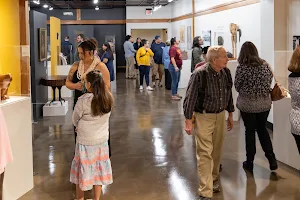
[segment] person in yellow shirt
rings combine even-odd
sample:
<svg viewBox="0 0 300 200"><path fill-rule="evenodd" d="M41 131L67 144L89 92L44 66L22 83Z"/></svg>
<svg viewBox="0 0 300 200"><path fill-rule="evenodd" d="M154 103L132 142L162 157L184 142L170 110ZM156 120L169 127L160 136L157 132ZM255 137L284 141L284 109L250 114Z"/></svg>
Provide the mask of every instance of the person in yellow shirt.
<svg viewBox="0 0 300 200"><path fill-rule="evenodd" d="M150 48L149 41L145 39L143 39L142 42L143 46L137 51L136 56L137 65L138 65L140 73L140 90L143 90L143 87L144 75L145 77L147 88L148 91L153 91L153 89L154 88L150 87L149 78L150 69L151 57L155 56L154 55L154 54Z"/></svg>

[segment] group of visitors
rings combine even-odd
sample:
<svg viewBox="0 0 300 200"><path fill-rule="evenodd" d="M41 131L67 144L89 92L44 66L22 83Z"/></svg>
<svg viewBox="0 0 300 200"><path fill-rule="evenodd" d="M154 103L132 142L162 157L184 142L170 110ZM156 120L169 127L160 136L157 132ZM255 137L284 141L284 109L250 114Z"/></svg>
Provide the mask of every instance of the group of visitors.
<svg viewBox="0 0 300 200"><path fill-rule="evenodd" d="M256 151L255 133L257 132L259 140L269 162L269 167L272 171L278 168L270 137L266 125L272 102L270 91L273 75L270 65L259 56L257 49L252 42L246 42L242 45L238 60L238 65L235 76L235 81L233 82L230 70L226 67L229 60L225 48L218 46L201 48L202 39L197 36L194 40L191 67L192 74L189 82L184 101L185 130L189 135L194 134L196 143L196 152L199 180L200 178L199 193L201 200L211 200L214 192L220 192L219 178L220 164L226 127L225 112L228 111L227 128L228 132L234 127L233 114L235 110L232 95L232 87L234 86L239 94L236 107L240 110L245 128L245 136L246 160L242 163L245 170L252 172L254 168L254 162ZM76 49L79 60L72 65L66 81L67 88L75 91L74 102L74 110L72 118L74 128L76 148L70 171L70 181L76 185L76 199L84 200L84 191L94 188L94 199L100 199L102 185L107 185L113 183L112 170L110 159L109 119L114 102L113 96L110 91L110 83L114 78L111 73L109 63L113 58L109 43L104 43L102 47L105 52L99 57L97 51L97 41L94 39L86 40L79 34L78 39L83 39ZM150 47L149 41L138 38L137 44L132 45L132 36L128 36L124 46L128 67L127 78L134 78L131 67L136 62L140 72L140 84L142 89L145 76L148 91L152 89L149 84L149 74L152 56L155 64L154 70L159 74L159 82L157 86L161 86L161 78L164 72L169 71L172 79L172 100L178 100L183 97L178 95L178 85L182 63L181 52L179 46L180 41L174 37L166 45L162 44L159 36L155 37L155 43ZM289 87L292 103L292 109L290 114L291 130L300 153L300 46L294 50L288 69L291 73L289 77ZM4 118L0 109L0 200L2 199L2 190L5 167L12 159L8 136Z"/></svg>
<svg viewBox="0 0 300 200"><path fill-rule="evenodd" d="M213 193L220 191L219 176L220 161L222 156L222 150L225 133L225 111L228 111L227 128L229 132L233 127L233 116L234 108L232 96L232 87L235 86L236 90L239 94L237 100L237 108L241 111L241 115L245 126L245 134L246 160L242 163L245 170L252 172L254 167L254 160L256 152L256 141L255 137L256 131L266 157L269 162L269 167L272 171L278 168L277 160L274 153L270 136L266 128L266 123L271 107L272 101L270 92L273 77L273 73L269 64L264 60L260 58L256 46L251 42L246 42L242 45L238 60L238 65L233 83L230 71L226 66L229 59L226 54L226 50L220 46L210 47L205 58L205 62L201 59L197 59L193 53L192 68L193 73L186 92L186 96L184 101L185 129L190 136L194 132L196 144L196 152L198 167L198 173L200 181L199 190L200 200L209 200L213 197ZM290 119L292 127L292 134L294 135L300 155L300 122L299 124L300 112L299 90L300 82L300 46L294 52L288 69L292 72L289 76L289 88L292 100L292 110L290 115ZM199 47L195 47L197 52Z"/></svg>
<svg viewBox="0 0 300 200"><path fill-rule="evenodd" d="M133 37L127 34L126 39L124 45L124 49L126 61L126 78L135 79L137 74L136 69L139 69L140 86L140 90L144 90L144 78L146 82L146 89L151 92L156 86L163 87L162 79L165 74L165 85L167 89L171 89L172 100L179 100L182 98L178 93L178 84L179 84L182 65L182 55L181 51L179 47L180 42L177 38L172 38L171 41L167 41L166 44L162 42L161 36L155 36L155 37L150 47L149 41L145 39L137 38L137 42L133 44ZM152 67L152 88L150 85L150 75L151 65ZM171 87L167 86L170 81L170 76L172 81ZM157 80L157 75L158 77L158 83Z"/></svg>

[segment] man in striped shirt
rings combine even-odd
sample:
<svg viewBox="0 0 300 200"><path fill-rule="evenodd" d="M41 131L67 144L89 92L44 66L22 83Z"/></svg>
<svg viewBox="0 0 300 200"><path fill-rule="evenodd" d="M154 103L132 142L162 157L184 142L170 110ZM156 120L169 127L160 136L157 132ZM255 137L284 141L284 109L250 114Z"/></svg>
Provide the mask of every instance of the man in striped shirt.
<svg viewBox="0 0 300 200"><path fill-rule="evenodd" d="M198 170L200 182L199 191L200 199L205 200L210 200L213 196L213 192L220 192L219 182L218 184L221 155L225 132L225 110L229 112L227 124L227 130L230 131L233 127L233 122L232 113L234 112L234 108L232 96L232 78L229 69L226 68L228 60L226 51L223 47L217 46L214 47L210 47L207 54L207 63L194 71L190 79L184 102L185 128L187 134L191 135L193 127L192 118L194 115L195 119L195 130L194 132L196 143Z"/></svg>

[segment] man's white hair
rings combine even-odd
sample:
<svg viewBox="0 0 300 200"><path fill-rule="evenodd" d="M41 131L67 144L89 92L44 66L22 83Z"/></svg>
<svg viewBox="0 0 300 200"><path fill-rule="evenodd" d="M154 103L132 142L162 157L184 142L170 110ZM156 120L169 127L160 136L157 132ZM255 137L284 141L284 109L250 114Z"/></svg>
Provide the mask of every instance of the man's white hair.
<svg viewBox="0 0 300 200"><path fill-rule="evenodd" d="M211 46L208 50L206 57L208 62L210 63L212 62L214 58L218 58L219 56L220 50L222 50L222 49L226 51L224 47L220 46Z"/></svg>

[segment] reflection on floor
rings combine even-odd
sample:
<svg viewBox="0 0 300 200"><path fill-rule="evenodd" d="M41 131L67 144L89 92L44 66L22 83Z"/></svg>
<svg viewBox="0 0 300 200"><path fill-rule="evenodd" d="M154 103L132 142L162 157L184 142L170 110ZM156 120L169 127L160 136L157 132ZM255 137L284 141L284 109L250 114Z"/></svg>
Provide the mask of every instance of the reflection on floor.
<svg viewBox="0 0 300 200"><path fill-rule="evenodd" d="M112 161L114 181L112 185L103 188L103 199L108 200L194 200L198 199L197 193L198 181L195 156L195 148L193 138L185 134L183 128L182 102L170 102L170 92L162 88L157 89L153 92L139 91L134 80L126 80L119 76L113 88L116 104L111 120ZM277 174L271 174L268 168L268 164L259 143L255 163L255 171L253 176L244 172L241 164L245 157L243 126L237 123L233 131L228 133L225 140L222 163L223 167L220 180L222 188L222 192L216 195L214 199L223 200L267 200L271 199L286 200L300 200L300 182L299 173L281 164ZM74 199L75 186L69 183L69 175L70 165L73 158L74 144L73 128L71 122L71 112L65 117L46 118L34 126L34 172L38 174L34 177L35 185L34 189L23 196L20 200L65 200ZM87 197L92 199L92 192L87 192ZM184 95L184 89L179 92Z"/></svg>

